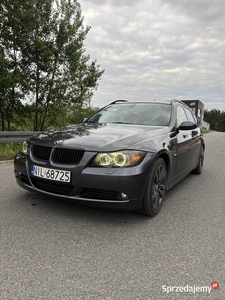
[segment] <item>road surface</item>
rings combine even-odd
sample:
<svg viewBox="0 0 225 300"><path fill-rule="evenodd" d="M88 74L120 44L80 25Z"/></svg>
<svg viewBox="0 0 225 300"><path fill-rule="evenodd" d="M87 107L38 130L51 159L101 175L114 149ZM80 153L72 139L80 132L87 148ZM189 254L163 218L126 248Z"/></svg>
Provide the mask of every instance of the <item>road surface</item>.
<svg viewBox="0 0 225 300"><path fill-rule="evenodd" d="M0 163L1 223L1 270L0 279L2 300L49 300L121 300L202 299L225 300L225 133L210 133L205 135L206 145L205 165L202 175L190 175L179 184L168 192L166 200L159 215L154 218L150 218L134 213L117 212L84 207L56 199L28 192L19 187L15 182L12 163ZM211 282L219 282L219 288L210 292L197 292L197 288L210 288Z"/></svg>

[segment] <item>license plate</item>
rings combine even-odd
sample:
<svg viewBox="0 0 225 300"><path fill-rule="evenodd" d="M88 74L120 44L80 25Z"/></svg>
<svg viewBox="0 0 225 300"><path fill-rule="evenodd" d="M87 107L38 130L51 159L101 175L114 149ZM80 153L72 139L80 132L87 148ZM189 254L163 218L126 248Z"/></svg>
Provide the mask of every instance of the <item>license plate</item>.
<svg viewBox="0 0 225 300"><path fill-rule="evenodd" d="M32 176L38 177L55 181L66 182L70 183L71 173L70 171L59 170L47 168L42 167L34 165L31 165L30 171Z"/></svg>

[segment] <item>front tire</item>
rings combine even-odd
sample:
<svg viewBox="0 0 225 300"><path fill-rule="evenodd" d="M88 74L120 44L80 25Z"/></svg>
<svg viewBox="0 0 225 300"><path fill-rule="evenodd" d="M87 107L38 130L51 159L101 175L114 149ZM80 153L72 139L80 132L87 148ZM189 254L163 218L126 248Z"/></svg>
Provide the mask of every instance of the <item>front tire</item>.
<svg viewBox="0 0 225 300"><path fill-rule="evenodd" d="M198 164L196 168L192 171L192 173L197 174L198 174L198 175L202 173L204 162L204 150L202 146L201 151Z"/></svg>
<svg viewBox="0 0 225 300"><path fill-rule="evenodd" d="M167 168L165 163L163 159L159 158L154 164L151 170L146 188L143 199L142 207L138 210L139 213L152 217L156 216L159 212L161 208L166 192L167 180Z"/></svg>

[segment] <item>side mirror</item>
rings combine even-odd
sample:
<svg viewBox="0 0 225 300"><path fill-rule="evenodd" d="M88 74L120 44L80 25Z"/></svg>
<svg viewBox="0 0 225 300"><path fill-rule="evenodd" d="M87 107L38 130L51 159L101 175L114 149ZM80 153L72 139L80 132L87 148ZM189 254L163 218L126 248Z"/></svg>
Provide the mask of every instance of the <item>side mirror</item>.
<svg viewBox="0 0 225 300"><path fill-rule="evenodd" d="M193 130L197 128L198 127L197 124L191 121L185 121L183 122L182 122L178 128L178 130Z"/></svg>

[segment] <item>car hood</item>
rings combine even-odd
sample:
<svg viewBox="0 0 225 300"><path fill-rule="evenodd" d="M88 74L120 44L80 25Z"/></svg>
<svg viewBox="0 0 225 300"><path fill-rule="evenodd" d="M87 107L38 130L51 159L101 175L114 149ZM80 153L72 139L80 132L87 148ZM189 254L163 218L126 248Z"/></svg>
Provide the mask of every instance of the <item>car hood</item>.
<svg viewBox="0 0 225 300"><path fill-rule="evenodd" d="M136 149L135 145L137 145L146 140L152 139L154 137L162 135L169 131L169 127L161 127L124 124L100 124L96 125L81 124L77 125L72 125L44 132L29 139L31 143L52 146L60 145L70 148L82 149L88 151L113 151L127 149Z"/></svg>

